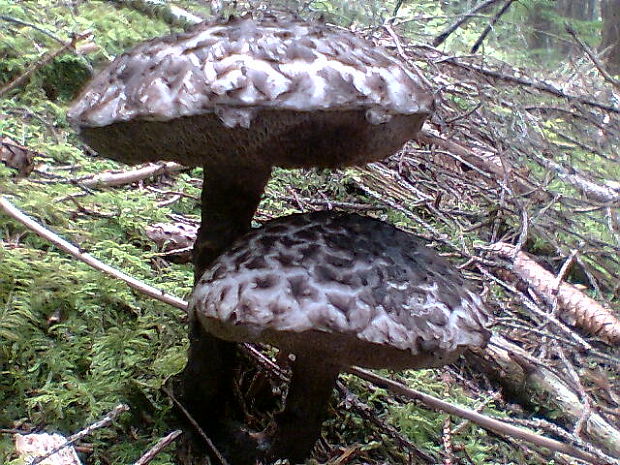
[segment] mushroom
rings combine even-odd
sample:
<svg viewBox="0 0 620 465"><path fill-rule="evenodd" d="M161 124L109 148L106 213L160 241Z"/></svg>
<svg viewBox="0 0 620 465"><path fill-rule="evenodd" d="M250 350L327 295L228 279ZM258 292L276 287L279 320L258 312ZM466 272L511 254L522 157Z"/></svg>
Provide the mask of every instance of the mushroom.
<svg viewBox="0 0 620 465"><path fill-rule="evenodd" d="M247 234L214 261L197 282L190 301L190 308L194 316L207 331L227 341L268 343L295 355L291 379L284 410L277 418L277 431L268 457L272 459L285 457L296 463L305 460L319 435L329 400L339 372L349 366L396 369L438 367L455 360L466 347L484 347L490 336L488 315L479 297L469 289L458 270L429 248L424 240L382 221L353 214L330 212L316 212L279 218Z"/></svg>
<svg viewBox="0 0 620 465"><path fill-rule="evenodd" d="M350 32L323 24L310 24L295 18L280 19L266 14L256 20L250 16L200 23L186 32L148 41L117 58L91 81L69 111L68 118L79 130L83 140L101 155L130 164L159 160L172 160L188 166L203 166L204 180L201 202L202 220L194 250L195 276L199 276L218 254L248 230L273 166L293 168L352 166L379 160L397 151L408 140L415 136L435 105L428 86L418 72L409 70L382 49ZM207 430L219 430L216 424L229 395L235 356L235 346L205 334L195 321L190 321L190 350L181 397L193 400L192 413Z"/></svg>
<svg viewBox="0 0 620 465"><path fill-rule="evenodd" d="M406 69L383 49L346 31L322 24L310 24L297 19L280 20L269 15L257 20L247 16L230 20L200 23L187 32L151 40L120 56L94 78L71 108L67 117L79 128L81 137L101 155L130 164L159 160L172 160L188 166L204 166L203 221L197 244L197 275L225 247L250 228L250 221L273 166L293 168L352 166L382 159L398 150L406 141L415 136L433 108L433 98L419 75Z"/></svg>

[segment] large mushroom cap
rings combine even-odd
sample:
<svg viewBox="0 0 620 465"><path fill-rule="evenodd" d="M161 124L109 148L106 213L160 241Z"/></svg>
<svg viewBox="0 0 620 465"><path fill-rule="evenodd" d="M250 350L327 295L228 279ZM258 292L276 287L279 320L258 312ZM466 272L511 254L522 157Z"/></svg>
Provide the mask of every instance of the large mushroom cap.
<svg viewBox="0 0 620 465"><path fill-rule="evenodd" d="M297 19L282 20L268 16L258 20L247 17L198 24L188 32L151 40L120 56L94 78L69 111L69 119L79 127L85 141L104 156L131 163L160 159L174 160L189 165L203 165L212 160L257 163L290 167L315 166L333 167L378 160L394 152L416 133L432 110L433 98L418 75L407 70L383 49L346 31L322 24L309 24Z"/></svg>
<svg viewBox="0 0 620 465"><path fill-rule="evenodd" d="M491 333L487 330L488 317L479 298L469 290L457 269L427 247L425 241L378 220L353 214L321 212L288 216L272 221L242 238L212 264L196 285L191 301L195 315L206 330L226 340L266 342L293 353L314 353L318 357L328 356L336 364L399 369L438 366L450 362L467 346L485 346Z"/></svg>

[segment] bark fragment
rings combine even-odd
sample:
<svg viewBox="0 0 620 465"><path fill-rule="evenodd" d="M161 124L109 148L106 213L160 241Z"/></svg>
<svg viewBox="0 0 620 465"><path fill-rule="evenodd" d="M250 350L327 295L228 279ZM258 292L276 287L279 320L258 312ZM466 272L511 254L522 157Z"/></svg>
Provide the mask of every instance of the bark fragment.
<svg viewBox="0 0 620 465"><path fill-rule="evenodd" d="M556 277L537 263L525 253L518 250L511 244L499 242L490 246L489 250L504 258L512 259L512 270L524 281L541 297L551 303L557 297L559 316L567 323L580 328L591 334L599 337L612 345L620 344L620 321L616 315L593 299L584 294L573 285L562 281L558 283Z"/></svg>

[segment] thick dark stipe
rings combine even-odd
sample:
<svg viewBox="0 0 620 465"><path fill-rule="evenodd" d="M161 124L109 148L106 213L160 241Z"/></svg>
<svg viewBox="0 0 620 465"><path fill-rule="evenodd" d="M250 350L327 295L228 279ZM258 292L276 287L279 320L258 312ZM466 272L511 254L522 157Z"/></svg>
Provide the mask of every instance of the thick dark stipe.
<svg viewBox="0 0 620 465"><path fill-rule="evenodd" d="M178 394L186 408L210 438L223 449L239 449L231 445L233 439L227 435L232 428L230 422L237 419L239 411L233 392L233 376L238 365L237 344L225 341L206 332L190 314L189 333L190 344L187 365L181 377L181 385ZM253 167L249 169L224 167L212 168L205 167L202 195L202 220L194 250L195 280L197 284L206 267L228 246L251 228L251 221L270 173L270 168Z"/></svg>
<svg viewBox="0 0 620 465"><path fill-rule="evenodd" d="M338 377L339 367L325 362L325 358L300 353L293 364L291 382L286 399L286 405L282 413L277 416L277 432L269 455L272 460L282 457L287 457L293 463L303 462L310 454L317 440L320 436L322 423L327 417L328 405Z"/></svg>

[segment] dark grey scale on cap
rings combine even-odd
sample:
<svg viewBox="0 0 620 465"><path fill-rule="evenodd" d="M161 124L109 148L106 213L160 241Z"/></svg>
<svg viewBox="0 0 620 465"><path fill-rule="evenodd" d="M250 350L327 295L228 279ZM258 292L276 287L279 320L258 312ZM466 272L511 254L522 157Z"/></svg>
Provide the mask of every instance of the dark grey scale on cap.
<svg viewBox="0 0 620 465"><path fill-rule="evenodd" d="M294 462L302 460L307 456L320 432L327 402L339 371L349 365L395 369L437 367L454 360L466 347L483 347L490 338L488 313L480 299L468 286L456 268L429 248L426 241L382 221L353 214L333 212L317 212L278 218L243 236L234 247L236 253L224 252L205 272L206 283L197 285L191 298L191 311L208 332L226 340L268 343L297 356L284 412L277 419L278 427L269 458L288 457ZM237 299L220 299L222 289L237 289ZM251 266L237 266L239 257L245 257ZM262 279L268 282L269 286L248 285ZM304 243L311 230L314 243ZM259 258L263 268L256 267Z"/></svg>

